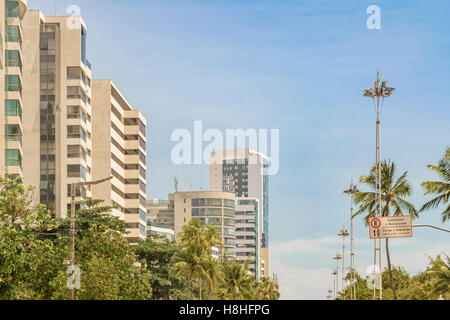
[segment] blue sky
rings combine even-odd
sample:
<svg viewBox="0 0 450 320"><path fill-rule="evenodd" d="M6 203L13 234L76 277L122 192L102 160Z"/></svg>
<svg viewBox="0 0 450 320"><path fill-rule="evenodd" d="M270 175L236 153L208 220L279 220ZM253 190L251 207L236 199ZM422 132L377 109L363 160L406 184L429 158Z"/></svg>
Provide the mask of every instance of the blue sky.
<svg viewBox="0 0 450 320"><path fill-rule="evenodd" d="M193 121L202 120L205 128L246 128L280 129L280 170L278 176L271 177L270 234L272 249L271 270L279 275L283 299L324 299L331 284L332 257L338 245L336 233L348 220L349 200L342 192L351 182L366 173L374 161L375 115L372 102L362 96L363 89L372 86L378 69L391 86L397 88L395 95L386 101L382 115L382 155L396 162L400 171L407 171L415 192L410 200L418 206L426 202L419 183L436 177L425 166L439 160L450 141L448 79L450 70L450 1L404 1L246 0L193 0L65 1L29 0L29 8L40 9L47 15L53 14L56 1L58 15L64 15L68 5L77 4L88 26L88 56L93 68L94 79L110 78L115 82L131 103L146 115L149 125L149 197L165 198L173 189L173 175L180 176L182 189L208 187L208 168L204 166L173 166L170 160L172 130L180 128L193 129ZM413 239L391 241L393 263L414 272L421 270L427 261L425 254L437 254L443 250L450 251L448 234L423 229L416 231ZM356 229L358 270L363 274L370 261L371 249L366 229L359 219ZM366 8L373 3L381 8L381 30L368 30ZM441 224L438 210L422 215L420 223Z"/></svg>

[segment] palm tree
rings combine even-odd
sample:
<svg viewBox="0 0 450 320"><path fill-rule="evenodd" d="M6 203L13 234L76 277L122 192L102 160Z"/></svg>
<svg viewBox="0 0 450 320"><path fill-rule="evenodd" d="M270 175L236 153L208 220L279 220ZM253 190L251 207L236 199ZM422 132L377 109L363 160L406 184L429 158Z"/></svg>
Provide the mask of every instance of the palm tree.
<svg viewBox="0 0 450 320"><path fill-rule="evenodd" d="M208 245L207 240L207 235L208 229L197 219L192 219L188 224L184 226L181 235L180 244L179 242L180 247L185 247L193 245L200 247L207 248Z"/></svg>
<svg viewBox="0 0 450 320"><path fill-rule="evenodd" d="M235 261L225 263L224 268L224 277L226 288L227 296L233 300L242 299L248 298L250 291L255 280L249 271L249 266L253 259L247 259L247 261L242 265Z"/></svg>
<svg viewBox="0 0 450 320"><path fill-rule="evenodd" d="M258 299L261 300L278 300L280 296L279 290L279 286L277 282L273 281L269 278L264 278L259 281L258 288Z"/></svg>
<svg viewBox="0 0 450 320"><path fill-rule="evenodd" d="M442 204L447 204L450 199L450 147L448 147L446 152L443 158L439 161L438 166L430 165L427 167L429 168L438 174L442 181L433 181L423 182L422 186L426 191L425 195L434 194L439 195L433 199L425 204L423 206L420 211L424 211L432 209L437 207ZM450 203L442 213L443 222L450 220Z"/></svg>
<svg viewBox="0 0 450 320"><path fill-rule="evenodd" d="M206 275L206 280L208 287L208 298L211 299L216 288L217 284L225 282L224 281L224 279L223 266L218 259L210 255L209 254L205 260L205 266L204 264Z"/></svg>
<svg viewBox="0 0 450 320"><path fill-rule="evenodd" d="M381 172L382 212L382 216L390 216L392 208L394 216L403 216L405 211L415 219L418 217L418 213L413 204L405 200L405 197L410 196L412 192L412 188L407 179L407 172L404 172L400 177L396 179L396 166L394 162L384 160L381 164ZM358 211L353 215L356 216L362 213L367 213L365 220L368 225L369 219L376 216L376 192L360 192L355 194L355 202L359 207ZM360 177L360 182L370 187L371 189L376 190L376 165L372 167L369 175ZM391 287L395 300L397 297L392 272L389 250L389 242L386 238L386 255Z"/></svg>
<svg viewBox="0 0 450 320"><path fill-rule="evenodd" d="M197 279L199 286L199 299L202 300L202 288L201 283L203 279L207 278L207 274L205 265L208 256L209 256L201 246L191 245L179 251L174 255L173 260L173 264L175 268L175 276L178 277L185 274L189 274L188 291L190 291L193 279Z"/></svg>
<svg viewBox="0 0 450 320"><path fill-rule="evenodd" d="M450 257L446 254L444 254L445 258L443 259L439 256L437 260L437 264L438 270L432 270L427 272L435 275L436 279L433 285L434 287L432 293L437 295L441 295L444 297L450 297Z"/></svg>

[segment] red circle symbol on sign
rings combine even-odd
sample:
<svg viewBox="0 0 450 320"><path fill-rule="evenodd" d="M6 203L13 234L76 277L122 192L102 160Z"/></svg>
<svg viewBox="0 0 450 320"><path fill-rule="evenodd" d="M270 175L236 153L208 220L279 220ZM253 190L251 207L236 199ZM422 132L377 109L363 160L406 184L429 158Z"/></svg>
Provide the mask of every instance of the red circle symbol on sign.
<svg viewBox="0 0 450 320"><path fill-rule="evenodd" d="M377 229L380 228L381 224L381 223L380 219L376 218L377 219L373 219L371 222L372 229L373 228Z"/></svg>

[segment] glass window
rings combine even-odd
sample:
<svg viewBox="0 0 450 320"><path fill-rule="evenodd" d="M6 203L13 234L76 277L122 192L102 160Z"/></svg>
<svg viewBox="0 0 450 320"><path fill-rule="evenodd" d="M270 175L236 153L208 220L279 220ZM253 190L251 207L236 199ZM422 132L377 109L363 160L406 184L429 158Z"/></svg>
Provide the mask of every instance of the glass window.
<svg viewBox="0 0 450 320"><path fill-rule="evenodd" d="M15 124L6 124L5 129L5 133L6 141L21 141L21 131L19 125Z"/></svg>
<svg viewBox="0 0 450 320"><path fill-rule="evenodd" d="M13 25L9 25L7 26L6 41L11 42L22 42L19 26Z"/></svg>
<svg viewBox="0 0 450 320"><path fill-rule="evenodd" d="M7 1L6 6L6 13L7 17L19 17L19 8L18 1Z"/></svg>
<svg viewBox="0 0 450 320"><path fill-rule="evenodd" d="M10 67L22 67L22 64L20 56L19 51L15 50L6 50L6 65Z"/></svg>
<svg viewBox="0 0 450 320"><path fill-rule="evenodd" d="M84 179L86 178L86 170L83 166L79 165L68 165L67 168L67 173L68 177L80 177Z"/></svg>
<svg viewBox="0 0 450 320"><path fill-rule="evenodd" d="M21 152L17 149L5 149L5 165L8 166L21 166L22 162L21 164L22 159L20 153Z"/></svg>
<svg viewBox="0 0 450 320"><path fill-rule="evenodd" d="M5 75L6 91L21 91L21 84L20 80L19 75Z"/></svg>
<svg viewBox="0 0 450 320"><path fill-rule="evenodd" d="M5 112L7 116L17 116L21 117L22 113L20 102L17 100L5 100Z"/></svg>

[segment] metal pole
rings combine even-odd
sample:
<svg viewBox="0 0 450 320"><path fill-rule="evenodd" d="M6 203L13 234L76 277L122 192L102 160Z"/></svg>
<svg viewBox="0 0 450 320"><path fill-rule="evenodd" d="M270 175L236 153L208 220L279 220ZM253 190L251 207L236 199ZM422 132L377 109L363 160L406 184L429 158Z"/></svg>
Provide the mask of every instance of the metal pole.
<svg viewBox="0 0 450 320"><path fill-rule="evenodd" d="M374 88L369 88L365 90L364 96L372 98L372 99L377 98L377 111L376 134L376 185L375 208L375 217L382 217L382 192L381 185L382 181L381 176L381 140L380 129L381 125L380 116L380 97L384 98L392 95L394 88L387 87L387 81L384 81L380 86L380 73L377 71L377 78ZM373 273L374 281L376 281L376 272L375 268L377 267L377 251L378 253L378 267L380 272L382 273L382 251L381 238L378 242L374 239L374 268ZM376 287L374 284L373 295L374 300L377 300ZM382 285L380 285L379 292L379 299L382 300Z"/></svg>
<svg viewBox="0 0 450 320"><path fill-rule="evenodd" d="M83 182L73 183L70 185L71 193L71 203L70 222L70 226L69 249L69 265L74 267L75 263L75 242L76 230L75 213L76 197L76 193L77 189L86 186L90 186L98 184L113 179L113 175L111 177L100 180L87 182ZM68 288L68 300L74 300L74 290L72 286ZM73 268L72 275L68 276L72 276L75 271Z"/></svg>
<svg viewBox="0 0 450 320"><path fill-rule="evenodd" d="M441 231L448 232L450 233L450 230L445 229L440 227L435 226L426 224L422 224L420 225L414 225L412 226L413 228L418 227L427 227L436 229Z"/></svg>
<svg viewBox="0 0 450 320"><path fill-rule="evenodd" d="M75 263L75 203L77 184L71 184L71 202L70 223L70 227L69 250L69 265L74 267ZM74 300L74 291L73 287L69 287L68 290L68 299L70 300Z"/></svg>

